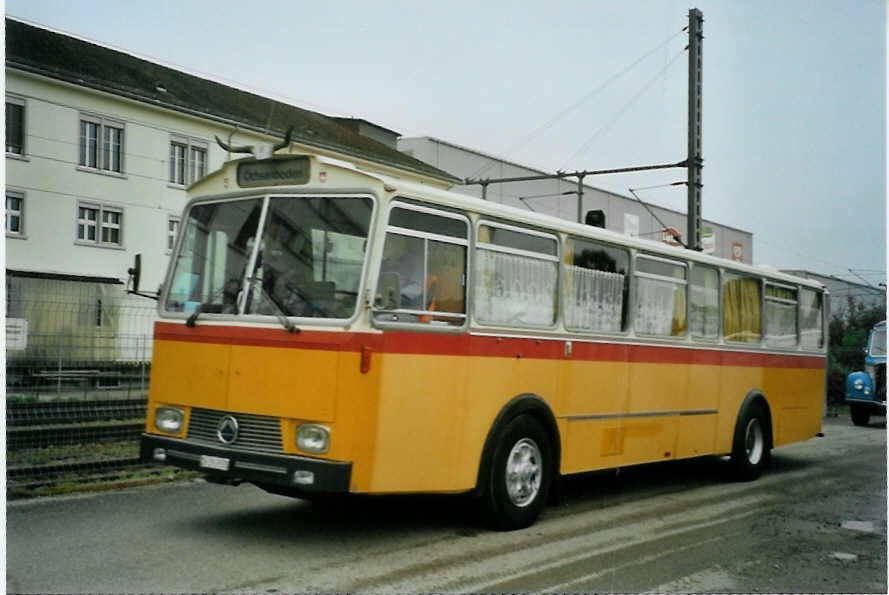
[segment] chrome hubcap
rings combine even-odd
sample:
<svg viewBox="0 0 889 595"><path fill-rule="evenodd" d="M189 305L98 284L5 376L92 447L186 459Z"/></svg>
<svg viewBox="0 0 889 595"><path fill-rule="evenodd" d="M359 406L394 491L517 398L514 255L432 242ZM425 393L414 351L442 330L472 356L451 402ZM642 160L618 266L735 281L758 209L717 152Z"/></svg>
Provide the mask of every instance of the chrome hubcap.
<svg viewBox="0 0 889 595"><path fill-rule="evenodd" d="M515 444L510 452L506 462L506 486L509 499L515 506L522 507L526 506L535 500L540 490L542 479L542 458L540 450L535 442L528 438L524 438Z"/></svg>
<svg viewBox="0 0 889 595"><path fill-rule="evenodd" d="M745 435L745 448L748 462L753 465L759 464L764 451L764 436L762 426L758 418L752 418L747 425Z"/></svg>

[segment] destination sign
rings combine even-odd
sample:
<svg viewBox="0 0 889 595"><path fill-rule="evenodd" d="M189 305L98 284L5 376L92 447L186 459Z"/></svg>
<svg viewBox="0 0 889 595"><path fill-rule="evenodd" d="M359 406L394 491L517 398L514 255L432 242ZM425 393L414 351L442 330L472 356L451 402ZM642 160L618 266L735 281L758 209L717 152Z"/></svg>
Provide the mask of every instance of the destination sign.
<svg viewBox="0 0 889 595"><path fill-rule="evenodd" d="M295 156L282 159L272 159L257 161L249 161L238 164L237 173L237 184L242 187L254 187L276 185L296 185L308 183L310 175L310 162L308 156Z"/></svg>

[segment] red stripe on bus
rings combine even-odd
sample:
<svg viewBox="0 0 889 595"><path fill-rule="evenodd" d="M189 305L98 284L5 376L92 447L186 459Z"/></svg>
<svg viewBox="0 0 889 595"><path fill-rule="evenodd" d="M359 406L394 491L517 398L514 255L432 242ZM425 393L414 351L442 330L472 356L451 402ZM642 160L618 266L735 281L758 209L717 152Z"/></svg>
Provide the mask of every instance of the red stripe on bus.
<svg viewBox="0 0 889 595"><path fill-rule="evenodd" d="M824 369L825 355L812 356L734 351L726 349L710 349L616 343L595 343L571 341L571 356L566 356L565 339L542 339L432 333L404 331L390 331L383 333L308 331L289 333L284 329L198 325L190 329L182 323L156 322L154 339L173 341L250 346L360 352L363 345L372 348L376 353L517 358L556 360L701 365L809 369Z"/></svg>

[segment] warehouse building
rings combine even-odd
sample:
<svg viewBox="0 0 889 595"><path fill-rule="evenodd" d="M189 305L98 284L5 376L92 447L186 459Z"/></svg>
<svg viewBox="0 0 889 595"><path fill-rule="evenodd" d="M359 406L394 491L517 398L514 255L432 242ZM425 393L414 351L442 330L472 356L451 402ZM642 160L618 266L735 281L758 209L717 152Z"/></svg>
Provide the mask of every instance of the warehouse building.
<svg viewBox="0 0 889 595"><path fill-rule="evenodd" d="M581 211L585 221L587 212L595 212L606 229L645 239L677 245L672 233L685 236L687 217L684 213L649 204L643 204L631 196L625 196L584 184ZM536 176L553 173L512 162L432 137L400 138L397 146L404 152L462 179L494 179ZM500 184L490 183L484 192L486 199L567 219L577 220L577 179L548 179ZM753 264L753 233L703 219L702 224L702 242L704 251L715 256ZM458 186L460 192L482 197L482 185Z"/></svg>
<svg viewBox="0 0 889 595"><path fill-rule="evenodd" d="M781 272L817 281L823 284L830 293L830 311L831 317L845 318L848 313L850 304L854 304L869 308L881 306L885 309L886 301L886 287L876 287L872 285L801 269L786 269Z"/></svg>

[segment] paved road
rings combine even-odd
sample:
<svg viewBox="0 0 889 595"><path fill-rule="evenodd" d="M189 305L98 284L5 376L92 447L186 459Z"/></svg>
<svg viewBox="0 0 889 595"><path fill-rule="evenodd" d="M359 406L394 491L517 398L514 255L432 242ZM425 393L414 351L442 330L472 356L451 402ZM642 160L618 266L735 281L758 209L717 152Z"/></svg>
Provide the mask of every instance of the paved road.
<svg viewBox="0 0 889 595"><path fill-rule="evenodd" d="M704 460L653 465L570 478L562 504L549 508L535 527L510 533L489 533L470 520L471 502L457 497L406 497L360 500L343 506L322 507L267 494L251 486L232 488L198 482L108 493L12 502L7 509L7 589L11 592L137 592L340 591L408 592L429 591L645 591L886 592L886 429L882 419L868 428L854 428L845 417L825 420L826 437L775 450L772 471L755 483L733 483L722 480L722 461Z"/></svg>

